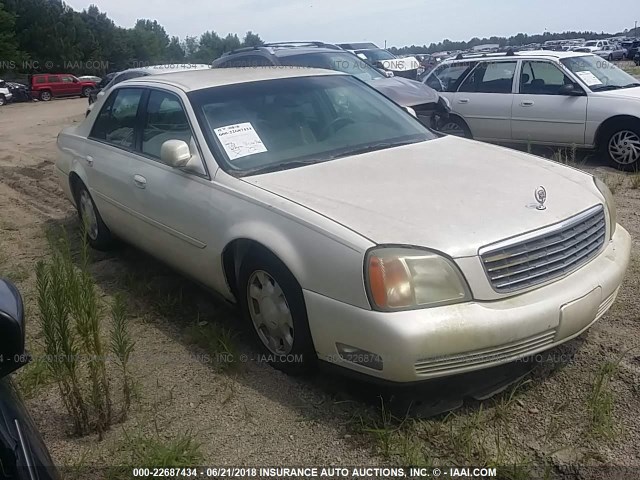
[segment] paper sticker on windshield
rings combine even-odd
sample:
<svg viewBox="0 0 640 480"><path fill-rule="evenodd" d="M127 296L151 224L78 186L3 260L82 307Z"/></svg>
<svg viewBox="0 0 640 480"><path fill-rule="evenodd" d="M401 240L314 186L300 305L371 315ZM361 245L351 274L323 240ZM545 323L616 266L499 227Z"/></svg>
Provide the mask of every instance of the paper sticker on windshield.
<svg viewBox="0 0 640 480"><path fill-rule="evenodd" d="M575 73L585 82L587 86L601 85L602 83L592 72L588 71L580 71Z"/></svg>
<svg viewBox="0 0 640 480"><path fill-rule="evenodd" d="M250 122L243 123L225 126L214 129L214 131L224 148L231 161L242 157L268 151Z"/></svg>

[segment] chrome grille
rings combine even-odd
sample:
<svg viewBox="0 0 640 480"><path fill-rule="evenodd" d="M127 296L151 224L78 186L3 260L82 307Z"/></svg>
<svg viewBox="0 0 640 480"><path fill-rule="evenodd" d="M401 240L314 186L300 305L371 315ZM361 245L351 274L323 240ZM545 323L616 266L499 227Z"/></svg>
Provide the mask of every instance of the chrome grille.
<svg viewBox="0 0 640 480"><path fill-rule="evenodd" d="M566 274L580 267L596 256L604 244L606 228L604 208L600 205L558 224L481 249L480 254L486 273L495 291L503 293L513 292L543 283Z"/></svg>

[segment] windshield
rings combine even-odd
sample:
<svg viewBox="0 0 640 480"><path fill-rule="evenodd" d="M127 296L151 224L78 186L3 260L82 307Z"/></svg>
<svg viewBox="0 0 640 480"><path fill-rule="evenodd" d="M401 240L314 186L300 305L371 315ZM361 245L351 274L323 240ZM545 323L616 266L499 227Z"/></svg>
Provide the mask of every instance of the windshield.
<svg viewBox="0 0 640 480"><path fill-rule="evenodd" d="M597 46L597 42L595 41L591 41L587 42L583 45L589 47L593 47Z"/></svg>
<svg viewBox="0 0 640 480"><path fill-rule="evenodd" d="M366 82L384 78L381 73L356 56L351 54L342 52L330 53L309 53L286 56L280 58L280 62L284 65L331 69L353 75Z"/></svg>
<svg viewBox="0 0 640 480"><path fill-rule="evenodd" d="M573 57L562 59L561 62L578 77L593 91L612 90L622 88L628 88L640 86L638 80L612 64L595 55L584 55L586 56Z"/></svg>
<svg viewBox="0 0 640 480"><path fill-rule="evenodd" d="M409 114L385 97L355 78L345 75L328 75L288 78L246 83L203 89L188 94L210 148L225 170L244 175L296 167L305 164L317 163L349 155L433 139L435 135Z"/></svg>
<svg viewBox="0 0 640 480"><path fill-rule="evenodd" d="M389 52L385 50L381 49L360 50L355 53L364 55L369 61L374 61L394 60L396 57Z"/></svg>

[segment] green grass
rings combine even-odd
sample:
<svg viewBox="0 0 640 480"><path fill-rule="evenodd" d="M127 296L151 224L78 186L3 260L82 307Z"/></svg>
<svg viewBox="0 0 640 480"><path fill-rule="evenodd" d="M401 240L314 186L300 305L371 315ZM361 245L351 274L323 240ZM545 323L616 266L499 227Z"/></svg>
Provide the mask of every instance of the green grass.
<svg viewBox="0 0 640 480"><path fill-rule="evenodd" d="M591 392L587 400L587 405L589 413L589 421L590 432L594 437L607 438L613 438L616 434L618 429L614 419L615 396L610 384L612 378L616 375L621 359L616 362L606 361L598 369L595 376Z"/></svg>
<svg viewBox="0 0 640 480"><path fill-rule="evenodd" d="M240 349L237 339L238 333L229 327L225 327L215 323L195 321L196 323L186 328L186 335L189 342L198 346L206 352L202 359L208 363L212 363L224 371L237 370L241 368L242 364L240 361Z"/></svg>
<svg viewBox="0 0 640 480"><path fill-rule="evenodd" d="M26 398L32 398L40 388L54 382L46 362L40 358L36 358L33 360L19 371L18 372L16 378L17 385L22 395Z"/></svg>
<svg viewBox="0 0 640 480"><path fill-rule="evenodd" d="M185 468L194 467L203 463L203 456L201 450L201 446L189 432L168 439L162 438L157 434L152 437L140 435L131 437L125 433L125 441L121 448L129 452L129 465L110 468L107 475L108 480L120 480L131 479L133 467ZM171 479L180 477L167 477Z"/></svg>

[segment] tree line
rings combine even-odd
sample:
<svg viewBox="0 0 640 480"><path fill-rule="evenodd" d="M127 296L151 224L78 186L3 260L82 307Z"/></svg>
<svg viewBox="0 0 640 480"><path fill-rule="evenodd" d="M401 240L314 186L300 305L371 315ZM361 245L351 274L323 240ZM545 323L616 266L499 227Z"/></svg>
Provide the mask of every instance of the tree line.
<svg viewBox="0 0 640 480"><path fill-rule="evenodd" d="M221 37L214 31L208 31L198 36L188 36L182 40L176 36L169 36L162 25L154 20L140 18L132 28L119 27L94 4L81 12L75 11L61 0L0 0L0 72L5 77L15 74L58 71L68 73L102 75L108 72L148 65L171 63L209 63L224 53L241 47L263 45L261 37L250 31L240 39L236 33ZM515 46L554 40L577 38L593 39L612 36L604 33L567 31L562 33L546 33L539 35L519 34L508 38L504 37L474 38L468 41L452 41L447 39L442 42L419 46L390 47L394 54L423 53L467 49L480 44L494 44Z"/></svg>
<svg viewBox="0 0 640 480"><path fill-rule="evenodd" d="M30 73L34 71L47 72L54 71L79 74L101 75L107 72L148 65L171 63L210 63L225 52L245 46L255 46L264 44L260 36L250 31L241 38L234 33L221 38L215 31L208 31L199 36L188 36L182 40L175 36L169 36L162 25L155 20L139 19L133 28L119 27L95 5L78 13L60 0L0 0L0 72Z"/></svg>

